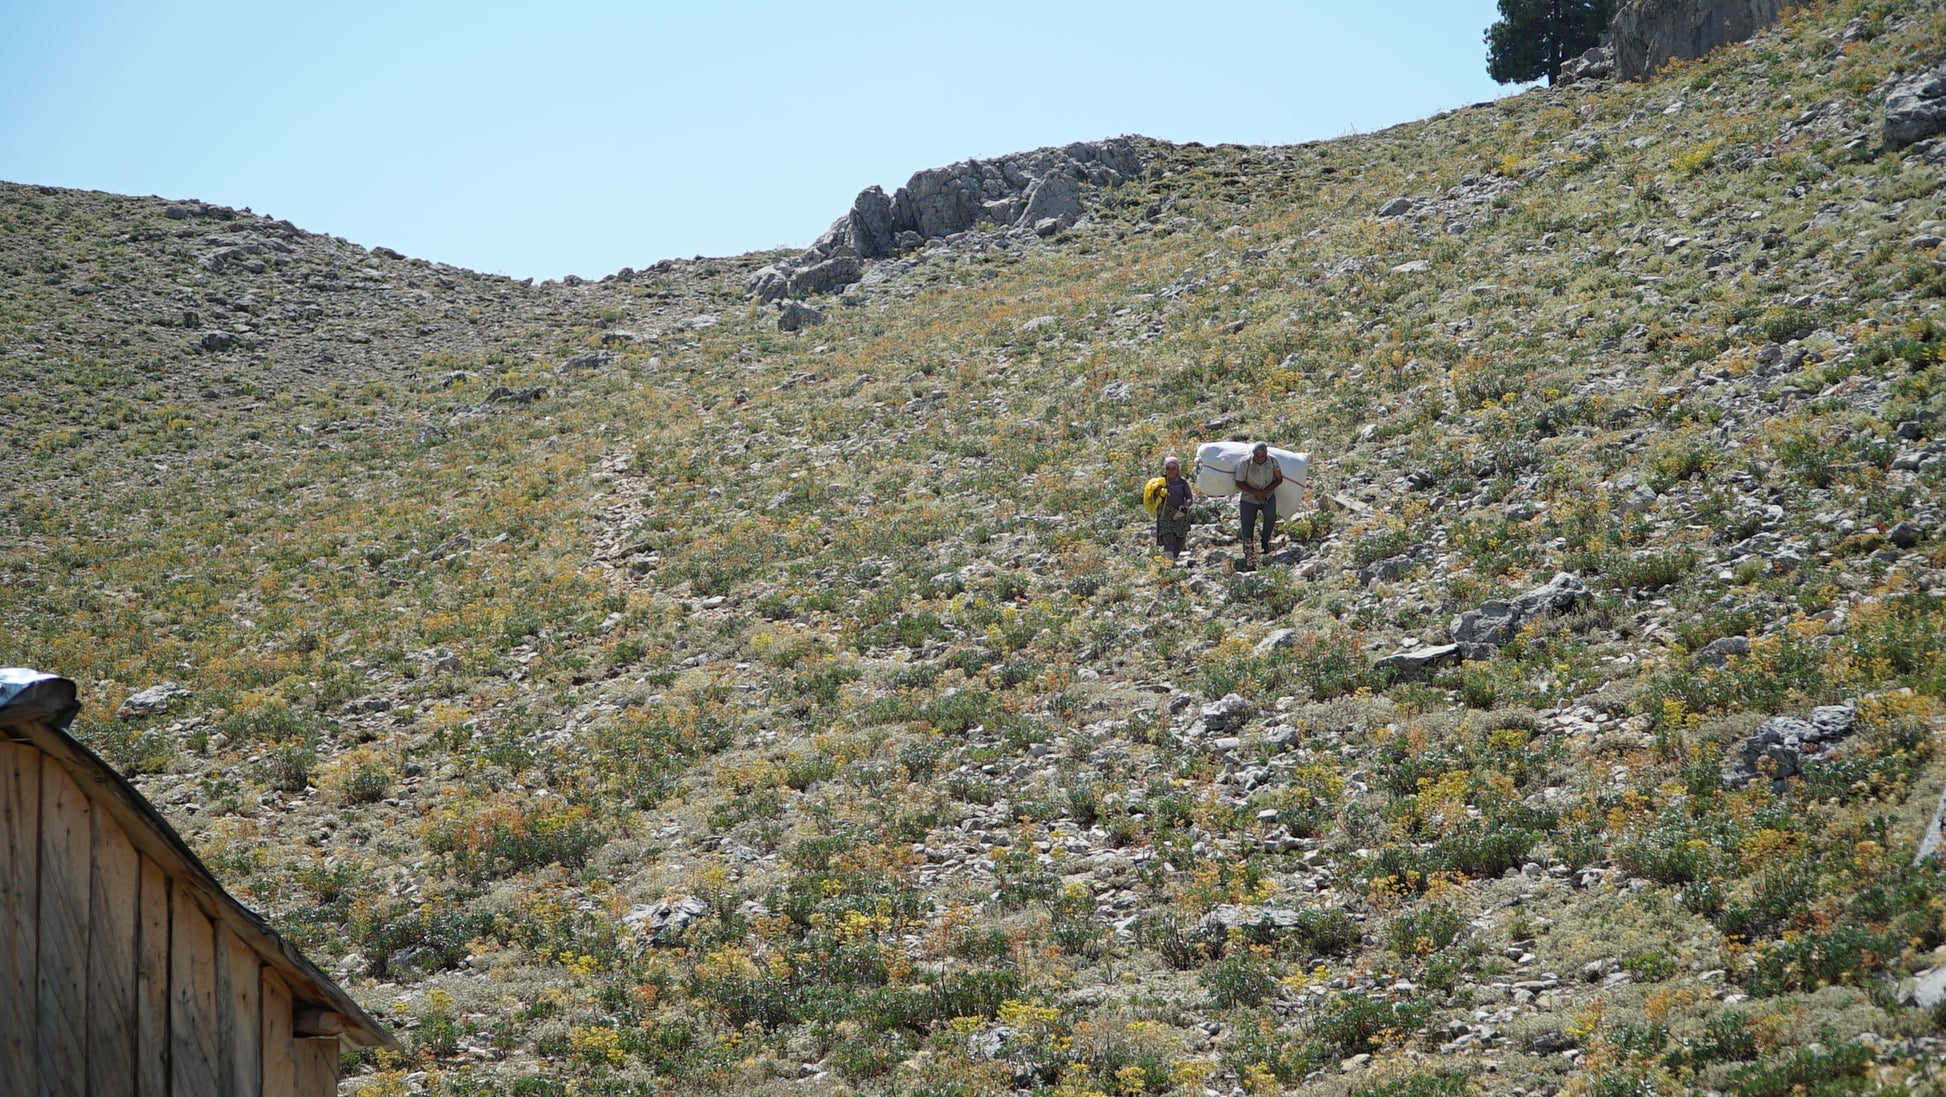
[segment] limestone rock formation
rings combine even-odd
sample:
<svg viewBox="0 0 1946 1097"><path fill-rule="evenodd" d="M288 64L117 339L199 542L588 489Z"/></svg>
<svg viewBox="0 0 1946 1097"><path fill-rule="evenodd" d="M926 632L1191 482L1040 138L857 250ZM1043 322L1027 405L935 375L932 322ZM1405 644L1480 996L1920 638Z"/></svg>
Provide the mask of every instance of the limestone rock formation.
<svg viewBox="0 0 1946 1097"><path fill-rule="evenodd" d="M864 278L863 262L888 257L900 251L985 224L1045 235L1073 224L1084 215L1082 184L1098 187L1114 186L1144 170L1145 146L1139 138L1121 137L1015 154L991 160L972 160L916 173L889 198L878 185L861 191L851 208L811 248L795 258L763 268L749 279L749 291L762 302L834 291Z"/></svg>
<svg viewBox="0 0 1946 1097"><path fill-rule="evenodd" d="M1897 81L1888 89L1884 109L1883 136L1888 148L1898 149L1946 132L1946 65L1930 68Z"/></svg>
<svg viewBox="0 0 1946 1097"><path fill-rule="evenodd" d="M1556 77L1556 85L1566 85L1585 81L1590 82L1609 79L1615 75L1615 52L1613 46L1604 44L1592 48L1565 63Z"/></svg>
<svg viewBox="0 0 1946 1097"><path fill-rule="evenodd" d="M1855 701L1838 705L1820 706L1813 710L1808 720L1785 716L1774 717L1757 728L1740 748L1738 764L1724 774L1725 787L1741 788L1762 775L1779 782L1803 772L1807 763L1823 760L1840 741L1851 735L1857 722L1857 707Z"/></svg>
<svg viewBox="0 0 1946 1097"><path fill-rule="evenodd" d="M1641 79L1671 60L1698 58L1723 45L1744 40L1775 21L1786 10L1796 6L1796 0L1631 0L1618 11L1613 24L1615 75L1621 79Z"/></svg>
<svg viewBox="0 0 1946 1097"><path fill-rule="evenodd" d="M1476 610L1467 611L1454 619L1451 629L1454 640L1461 644L1501 645L1511 640L1524 624L1543 613L1569 608L1591 593L1578 577L1567 573L1558 573L1550 582L1511 600L1493 600L1485 602Z"/></svg>
<svg viewBox="0 0 1946 1097"><path fill-rule="evenodd" d="M826 318L823 313L798 301L787 299L777 302L779 331L793 332L824 323Z"/></svg>

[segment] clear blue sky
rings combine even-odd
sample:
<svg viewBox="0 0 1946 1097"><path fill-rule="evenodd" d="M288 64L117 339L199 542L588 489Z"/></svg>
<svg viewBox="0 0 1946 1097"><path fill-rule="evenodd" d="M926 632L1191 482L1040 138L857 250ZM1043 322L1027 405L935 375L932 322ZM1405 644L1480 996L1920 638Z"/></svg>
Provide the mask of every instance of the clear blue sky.
<svg viewBox="0 0 1946 1097"><path fill-rule="evenodd" d="M596 276L661 258L808 245L870 183L893 189L915 171L964 159L1128 133L1181 141L1281 144L1373 130L1506 93L1485 76L1482 30L1497 17L1494 0L1154 2L817 3L415 2L0 0L0 179L241 205L362 244L517 277Z"/></svg>

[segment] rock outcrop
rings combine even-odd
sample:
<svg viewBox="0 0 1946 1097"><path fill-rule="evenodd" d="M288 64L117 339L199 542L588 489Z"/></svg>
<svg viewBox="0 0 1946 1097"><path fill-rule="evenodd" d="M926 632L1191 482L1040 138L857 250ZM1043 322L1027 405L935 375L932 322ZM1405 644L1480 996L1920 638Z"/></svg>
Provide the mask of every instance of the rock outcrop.
<svg viewBox="0 0 1946 1097"><path fill-rule="evenodd" d="M1761 776L1778 782L1803 773L1807 764L1823 760L1840 741L1851 735L1857 722L1856 702L1814 708L1808 720L1785 716L1774 717L1757 728L1741 747L1737 764L1724 774L1725 787L1740 788Z"/></svg>
<svg viewBox="0 0 1946 1097"><path fill-rule="evenodd" d="M1883 139L1888 148L1898 149L1946 132L1946 65L1940 65L1903 78L1888 88L1884 106Z"/></svg>
<svg viewBox="0 0 1946 1097"><path fill-rule="evenodd" d="M859 193L851 209L799 257L760 269L749 281L750 292L763 302L833 291L862 280L865 261L879 259L984 224L1047 235L1077 222L1084 214L1082 186L1113 186L1142 172L1146 158L1142 141L1129 136L1024 152L991 160L972 160L916 173L890 197L877 185Z"/></svg>
<svg viewBox="0 0 1946 1097"><path fill-rule="evenodd" d="M1612 45L1601 45L1592 48L1565 63L1556 77L1557 85L1567 85L1579 82L1590 82L1609 79L1615 75L1615 52Z"/></svg>
<svg viewBox="0 0 1946 1097"><path fill-rule="evenodd" d="M1613 24L1615 75L1621 79L1641 79L1671 60L1698 58L1723 45L1744 40L1775 21L1785 11L1797 5L1796 0L1631 0L1618 11Z"/></svg>
<svg viewBox="0 0 1946 1097"><path fill-rule="evenodd" d="M1590 595L1589 590L1579 578L1567 573L1558 573L1550 582L1511 600L1492 600L1455 618L1450 629L1457 644L1502 645L1512 639L1523 625L1544 613L1567 609Z"/></svg>

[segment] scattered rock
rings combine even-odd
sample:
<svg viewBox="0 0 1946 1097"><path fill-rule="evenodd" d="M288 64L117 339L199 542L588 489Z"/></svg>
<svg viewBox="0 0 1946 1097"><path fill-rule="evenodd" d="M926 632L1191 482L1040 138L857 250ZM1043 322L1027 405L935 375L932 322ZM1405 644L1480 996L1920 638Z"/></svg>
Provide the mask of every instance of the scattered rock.
<svg viewBox="0 0 1946 1097"><path fill-rule="evenodd" d="M1255 713L1255 706L1236 693L1229 693L1219 700L1201 707L1200 719L1206 731L1213 734L1218 734L1240 730Z"/></svg>
<svg viewBox="0 0 1946 1097"><path fill-rule="evenodd" d="M1591 593L1576 576L1564 572L1556 575L1548 584L1530 591L1510 601L1493 600L1482 604L1478 609L1467 611L1454 619L1450 629L1457 642L1496 645L1505 644L1530 620L1544 613L1569 608Z"/></svg>
<svg viewBox="0 0 1946 1097"><path fill-rule="evenodd" d="M691 923L708 912L708 906L702 899L692 896L634 906L622 919L622 924L644 939L644 945L674 945Z"/></svg>
<svg viewBox="0 0 1946 1097"><path fill-rule="evenodd" d="M1253 650L1254 654L1260 657L1281 649L1292 647L1301 641L1303 634L1301 630L1293 628L1280 628L1271 632L1258 641Z"/></svg>
<svg viewBox="0 0 1946 1097"><path fill-rule="evenodd" d="M819 325L825 323L825 314L799 301L786 299L778 303L778 314L777 325L780 331L795 332L807 327Z"/></svg>
<svg viewBox="0 0 1946 1097"><path fill-rule="evenodd" d="M1748 657L1752 649L1749 639L1744 636L1726 636L1710 642L1695 653L1696 660L1720 667L1726 666L1732 656L1739 657Z"/></svg>
<svg viewBox="0 0 1946 1097"><path fill-rule="evenodd" d="M1365 586L1371 586L1374 582L1395 580L1409 574L1418 566L1418 561L1408 554L1402 554L1380 560L1359 569L1358 574L1360 583Z"/></svg>
<svg viewBox="0 0 1946 1097"><path fill-rule="evenodd" d="M1533 1052L1538 1055L1549 1055L1569 1050L1578 1046L1577 1042L1560 1030L1550 1030L1534 1037L1530 1045Z"/></svg>
<svg viewBox="0 0 1946 1097"><path fill-rule="evenodd" d="M407 653L406 660L422 665L427 673L458 673L463 667L463 661L459 655L443 647L439 647Z"/></svg>
<svg viewBox="0 0 1946 1097"><path fill-rule="evenodd" d="M506 386L497 386L487 394L488 403L531 404L545 398L547 394L546 388L541 386L524 387L517 389Z"/></svg>
<svg viewBox="0 0 1946 1097"><path fill-rule="evenodd" d="M1946 829L1946 790L1942 790L1941 795L1929 822L1922 836L1914 857L1913 864L1918 865L1930 857L1937 855L1942 843L1942 831Z"/></svg>
<svg viewBox="0 0 1946 1097"><path fill-rule="evenodd" d="M1856 702L1814 708L1808 720L1785 716L1773 717L1758 727L1740 748L1738 765L1724 775L1728 787L1742 787L1761 775L1777 783L1801 773L1806 764L1827 756L1836 744L1851 734L1856 722Z"/></svg>
<svg viewBox="0 0 1946 1097"><path fill-rule="evenodd" d="M168 712L170 702L173 698L190 696L192 691L172 681L166 681L129 696L117 709L115 715L119 720L134 720Z"/></svg>
<svg viewBox="0 0 1946 1097"><path fill-rule="evenodd" d="M611 351L595 351L574 356L566 360L561 367L565 371L585 370L598 368L609 364L619 359L619 355Z"/></svg>
<svg viewBox="0 0 1946 1097"><path fill-rule="evenodd" d="M1900 998L1901 1004L1922 1009L1932 1009L1946 1001L1946 964L1918 973L1901 988Z"/></svg>
<svg viewBox="0 0 1946 1097"><path fill-rule="evenodd" d="M1433 670L1460 662L1464 658L1463 649L1473 646L1454 643L1445 645L1422 647L1399 652L1379 660L1374 669L1383 672L1391 672L1400 681L1415 681L1428 677Z"/></svg>
<svg viewBox="0 0 1946 1097"><path fill-rule="evenodd" d="M1207 938L1220 940L1237 930L1258 934L1298 927L1303 923L1303 914L1293 909L1265 906L1249 906L1226 904L1216 907L1203 916L1197 924L1198 931Z"/></svg>

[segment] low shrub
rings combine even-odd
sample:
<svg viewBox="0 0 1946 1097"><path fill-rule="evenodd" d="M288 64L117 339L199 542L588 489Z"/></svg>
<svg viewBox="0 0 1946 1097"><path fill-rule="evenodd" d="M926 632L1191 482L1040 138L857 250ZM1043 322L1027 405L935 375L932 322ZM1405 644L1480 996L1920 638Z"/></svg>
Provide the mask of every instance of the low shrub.
<svg viewBox="0 0 1946 1097"><path fill-rule="evenodd" d="M1311 1021L1310 1030L1328 1056L1340 1058L1375 1052L1387 1044L1398 1041L1422 1028L1431 1014L1430 1004L1422 1002L1395 1002L1369 995L1339 992L1329 997Z"/></svg>
<svg viewBox="0 0 1946 1097"><path fill-rule="evenodd" d="M1836 1097L1843 1094L1871 1092L1874 1088L1866 1074L1875 1056L1868 1046L1857 1043L1844 1043L1830 1048L1801 1048L1770 1060L1737 1069L1730 1075L1728 1088L1742 1097L1786 1097L1793 1094L1816 1094L1820 1097Z"/></svg>
<svg viewBox="0 0 1946 1097"><path fill-rule="evenodd" d="M1453 943L1466 926L1466 920L1455 909L1444 903L1432 903L1413 913L1401 915L1392 921L1387 932L1391 946L1401 957L1425 957Z"/></svg>
<svg viewBox="0 0 1946 1097"><path fill-rule="evenodd" d="M441 811L425 826L424 837L427 850L446 859L453 873L475 882L498 878L550 863L578 868L607 837L604 829L587 806L550 802L537 803L505 802L464 804Z"/></svg>
<svg viewBox="0 0 1946 1097"><path fill-rule="evenodd" d="M1758 1038L1749 1017L1740 1010L1727 1009L1710 1017L1704 1024L1703 1034L1688 1045L1669 1052L1663 1061L1670 1069L1699 1068L1714 1063L1755 1061L1759 1053Z"/></svg>
<svg viewBox="0 0 1946 1097"><path fill-rule="evenodd" d="M1470 1079L1463 1074L1452 1072L1440 1072L1432 1074L1414 1073L1406 1077L1354 1088L1350 1097L1464 1097L1477 1091Z"/></svg>
<svg viewBox="0 0 1946 1097"><path fill-rule="evenodd" d="M1317 1041L1296 1039L1287 1031L1280 1029L1274 1016L1259 1016L1251 1022L1240 1022L1234 1026L1231 1038L1223 1053L1223 1066L1242 1077L1265 1076L1285 1086L1295 1085L1317 1068L1322 1059Z"/></svg>
<svg viewBox="0 0 1946 1097"><path fill-rule="evenodd" d="M1277 990L1278 978L1269 947L1260 944L1228 948L1221 959L1199 971L1198 980L1209 993L1212 1004L1220 1008L1259 1005Z"/></svg>

